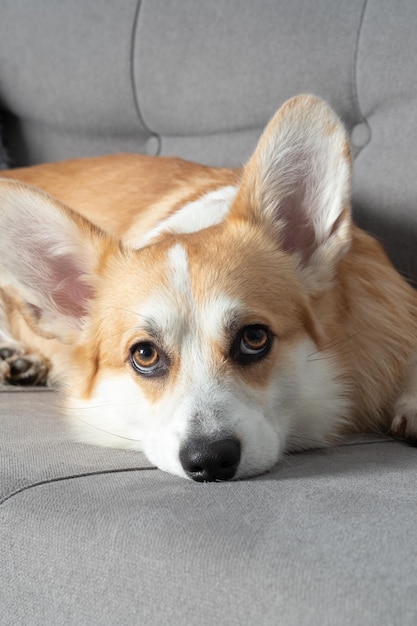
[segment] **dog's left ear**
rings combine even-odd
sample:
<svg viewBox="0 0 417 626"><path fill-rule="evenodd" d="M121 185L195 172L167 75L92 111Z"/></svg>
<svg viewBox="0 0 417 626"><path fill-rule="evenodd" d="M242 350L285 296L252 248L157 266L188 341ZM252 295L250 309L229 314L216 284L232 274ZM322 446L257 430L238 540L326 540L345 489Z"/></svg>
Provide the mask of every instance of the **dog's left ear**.
<svg viewBox="0 0 417 626"><path fill-rule="evenodd" d="M39 190L12 180L0 179L0 286L6 286L19 306L27 321L41 334L68 342L81 329L95 291L97 276L105 246L111 245L112 240L86 220L65 206Z"/></svg>
<svg viewBox="0 0 417 626"><path fill-rule="evenodd" d="M274 230L283 250L293 253L301 279L310 293L324 289L331 284L337 263L349 249L351 238L350 190L351 182L351 160L350 147L346 131L337 116L325 102L318 98L306 95L296 97L286 102L272 119L261 138L255 151L244 171L240 191L231 212L232 216L254 219L265 224L270 232Z"/></svg>

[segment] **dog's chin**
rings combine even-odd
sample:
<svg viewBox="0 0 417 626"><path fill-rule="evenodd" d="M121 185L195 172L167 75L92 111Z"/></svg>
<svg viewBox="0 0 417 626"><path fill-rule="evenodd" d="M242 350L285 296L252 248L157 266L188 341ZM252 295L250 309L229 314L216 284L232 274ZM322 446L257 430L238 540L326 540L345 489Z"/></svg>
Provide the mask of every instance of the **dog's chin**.
<svg viewBox="0 0 417 626"><path fill-rule="evenodd" d="M264 475L270 472L275 466L279 461L282 455L279 453L272 455L268 462L256 463L249 463L251 464L244 463L238 469L232 480L243 480L252 478L258 476Z"/></svg>
<svg viewBox="0 0 417 626"><path fill-rule="evenodd" d="M267 450L264 449L264 456L261 456L257 450L256 454L243 451L242 460L233 479L234 480L243 480L266 474L272 470L274 466L278 463L282 456L282 449L277 437L276 445Z"/></svg>

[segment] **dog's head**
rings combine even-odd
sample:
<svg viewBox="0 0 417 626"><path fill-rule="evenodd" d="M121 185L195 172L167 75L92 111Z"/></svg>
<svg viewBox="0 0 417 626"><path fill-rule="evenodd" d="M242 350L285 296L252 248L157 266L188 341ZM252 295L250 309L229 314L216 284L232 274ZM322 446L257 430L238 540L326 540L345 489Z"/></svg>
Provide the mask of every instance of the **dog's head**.
<svg viewBox="0 0 417 626"><path fill-rule="evenodd" d="M289 446L302 448L325 440L343 414L345 403L336 365L316 356L322 340L322 329L311 307L312 300L331 287L337 265L350 246L351 234L349 201L351 164L349 146L342 124L325 103L309 95L288 100L271 121L243 173L239 188L220 190L193 208L205 214L191 220L189 206L150 233L145 245L126 248L41 192L9 181L0 183L0 245L5 259L3 273L25 303L40 333L59 338L70 345L71 359L64 377L68 398L68 411L85 440L104 445L141 449L161 469L199 481L243 478L269 470ZM210 197L213 202L213 221L210 217Z"/></svg>

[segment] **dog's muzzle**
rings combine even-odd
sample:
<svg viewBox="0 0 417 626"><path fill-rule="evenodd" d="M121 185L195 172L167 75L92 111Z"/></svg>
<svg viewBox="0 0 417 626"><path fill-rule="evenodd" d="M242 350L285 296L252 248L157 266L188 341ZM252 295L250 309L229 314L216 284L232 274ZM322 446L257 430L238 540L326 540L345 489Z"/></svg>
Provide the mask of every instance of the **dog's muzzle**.
<svg viewBox="0 0 417 626"><path fill-rule="evenodd" d="M188 476L194 480L200 482L208 482L229 480L233 478L239 465L241 452L240 442L235 438L229 438L214 440L202 438L191 440L182 447L179 454L181 463Z"/></svg>

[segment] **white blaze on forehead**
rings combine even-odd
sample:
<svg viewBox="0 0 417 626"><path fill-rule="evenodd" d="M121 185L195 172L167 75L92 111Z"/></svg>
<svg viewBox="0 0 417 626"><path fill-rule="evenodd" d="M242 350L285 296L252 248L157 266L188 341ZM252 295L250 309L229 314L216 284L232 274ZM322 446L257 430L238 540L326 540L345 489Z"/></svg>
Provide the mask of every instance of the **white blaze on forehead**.
<svg viewBox="0 0 417 626"><path fill-rule="evenodd" d="M182 304L186 305L188 311L187 315L191 315L188 322L194 330L199 329L200 336L218 340L224 337L224 333L237 323L241 316L242 306L239 301L219 292L217 286L213 285L207 293L204 301L197 308L192 288L187 253L185 249L181 244L177 243L168 250L168 279L171 287L180 298ZM185 311L182 305L181 312Z"/></svg>
<svg viewBox="0 0 417 626"><path fill-rule="evenodd" d="M139 248L152 242L153 239L164 233L186 234L196 232L217 224L221 223L228 213L231 205L237 193L237 188L232 186L226 186L206 194L197 200L189 203L167 218L145 235L134 248Z"/></svg>
<svg viewBox="0 0 417 626"><path fill-rule="evenodd" d="M179 344L187 331L187 327L193 324L194 316L194 302L187 253L183 245L176 243L168 249L164 264L164 272L167 281L163 284L157 285L146 300L139 303L136 308L137 314L142 321L145 327L154 329L167 347L177 350Z"/></svg>
<svg viewBox="0 0 417 626"><path fill-rule="evenodd" d="M201 322L205 335L210 338L217 340L224 338L225 332L230 332L239 322L242 316L243 307L239 301L231 298L224 294L219 293L207 300L201 309Z"/></svg>
<svg viewBox="0 0 417 626"><path fill-rule="evenodd" d="M197 379L201 373L205 381L208 375L207 365L214 366L211 361L213 352L210 347L212 342L223 342L228 345L237 331L242 315L243 306L238 300L221 291L218 284L206 284L206 293L197 299L194 292L189 259L185 245L177 242L167 250L164 265L164 272L166 280L152 291L148 299L137 306L137 313L150 333L154 333L161 343L160 347L176 355L180 364L180 370L185 372L188 379Z"/></svg>
<svg viewBox="0 0 417 626"><path fill-rule="evenodd" d="M187 253L185 249L181 244L177 243L170 248L168 252L168 279L171 286L182 296L190 298L192 297L191 285Z"/></svg>

